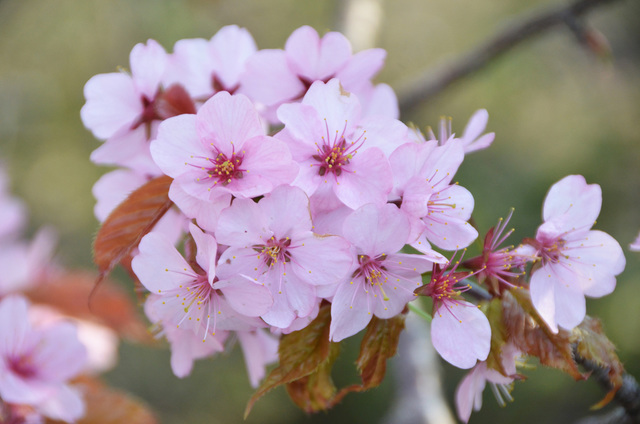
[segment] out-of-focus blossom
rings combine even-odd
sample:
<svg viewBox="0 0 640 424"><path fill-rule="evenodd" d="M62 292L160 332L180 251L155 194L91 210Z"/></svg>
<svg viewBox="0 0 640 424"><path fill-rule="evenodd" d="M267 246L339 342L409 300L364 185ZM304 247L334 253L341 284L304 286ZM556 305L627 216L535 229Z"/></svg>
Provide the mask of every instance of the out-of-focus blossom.
<svg viewBox="0 0 640 424"><path fill-rule="evenodd" d="M247 70L241 79L242 92L258 102L270 106L276 106L284 102L302 98L309 87L316 81L326 82L333 78L338 78L346 90L360 94L372 89L371 78L376 75L383 65L387 53L382 49L368 49L353 55L349 41L340 33L330 32L320 38L317 32L309 26L304 26L294 31L287 41L284 50L268 49L257 52L247 62Z"/></svg>
<svg viewBox="0 0 640 424"><path fill-rule="evenodd" d="M491 383L494 394L499 403L504 406L506 400L512 401L510 393L511 387L516 375L516 357L521 354L513 345L508 344L502 347L502 366L506 374L505 376L499 371L494 369L488 368L486 362L479 362L462 380L458 386L455 394L456 408L459 419L465 423L469 420L472 410L479 411L482 405L482 395L487 382Z"/></svg>
<svg viewBox="0 0 640 424"><path fill-rule="evenodd" d="M222 28L209 40L201 39L184 39L177 42L174 47L174 52L169 56L165 80L167 84L178 83L184 87L193 98L205 100L217 92L226 91L232 94L240 88L240 77L244 71L246 62L257 50L254 40L248 31L235 25L230 25Z"/></svg>
<svg viewBox="0 0 640 424"><path fill-rule="evenodd" d="M266 365L278 361L278 338L262 330L258 329L254 331L243 331L237 332L238 337L243 352L248 375L252 387L256 388L259 384L266 374Z"/></svg>
<svg viewBox="0 0 640 424"><path fill-rule="evenodd" d="M569 175L552 186L545 199L543 209L544 223L538 228L535 240L528 241L536 250L536 255L540 260L540 267L534 270L530 282L530 289L533 305L552 331L557 332L559 326L570 330L582 322L586 313L585 296L600 297L612 292L616 284L616 277L625 268L625 259L619 243L609 235L601 231L591 230L600 211L602 201L600 185L587 183L582 175Z"/></svg>
<svg viewBox="0 0 640 424"><path fill-rule="evenodd" d="M8 296L0 301L0 397L7 403L23 404L33 406L37 412L47 417L72 423L84 415L84 404L79 392L66 383L77 375L86 367L87 355L86 350L78 339L75 327L69 323L59 323L38 327L32 326L29 320L28 305L25 299L19 296Z"/></svg>
<svg viewBox="0 0 640 424"><path fill-rule="evenodd" d="M85 85L84 91L86 102L80 112L84 124L99 139L107 141L91 154L91 158L95 163L125 166L138 171L158 175L158 171L149 154L149 140L155 138L158 123L166 118L184 113L195 113L195 107L191 99L182 86L176 85L169 87L162 85L167 63L167 53L155 40L148 40L147 44L137 44L132 50L130 56L131 74L121 72L95 75Z"/></svg>

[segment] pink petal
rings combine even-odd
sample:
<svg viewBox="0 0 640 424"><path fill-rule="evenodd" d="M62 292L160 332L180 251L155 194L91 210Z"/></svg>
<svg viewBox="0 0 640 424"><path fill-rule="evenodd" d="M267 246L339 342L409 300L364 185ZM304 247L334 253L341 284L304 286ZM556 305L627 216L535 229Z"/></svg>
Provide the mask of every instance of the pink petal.
<svg viewBox="0 0 640 424"><path fill-rule="evenodd" d="M249 247L255 244L260 244L273 235L269 228L268 221L257 204L251 200L247 199L235 199L232 206L222 211L218 223L218 228L216 232L216 237L219 243L231 246Z"/></svg>
<svg viewBox="0 0 640 424"><path fill-rule="evenodd" d="M140 43L134 46L130 54L130 60L132 77L139 92L144 95L150 100L154 98L160 85L161 79L165 71L167 62L167 54L163 47L154 40L149 39L146 45Z"/></svg>
<svg viewBox="0 0 640 424"><path fill-rule="evenodd" d="M269 193L275 186L292 183L299 171L298 165L292 160L290 152L284 143L274 138L264 136L254 138L247 141L244 146L245 156L241 166L249 171L244 173L242 178L236 178L226 188L237 197L253 197Z"/></svg>
<svg viewBox="0 0 640 424"><path fill-rule="evenodd" d="M87 101L81 110L81 117L84 124L98 139L107 139L123 128L128 127L136 120L143 110L141 100L136 91L133 81L129 75L122 73L97 74L87 82L84 88L84 94Z"/></svg>
<svg viewBox="0 0 640 424"><path fill-rule="evenodd" d="M455 305L449 304L451 312L443 305L435 312L431 326L431 334L432 342L436 350L446 361L459 368L468 369L474 366L478 360L486 360L490 349L491 330L489 322L485 315L473 304L463 301L457 301Z"/></svg>
<svg viewBox="0 0 640 424"><path fill-rule="evenodd" d="M59 322L49 327L43 332L42 337L37 350L35 350L31 356L34 363L39 365L38 374L42 380L54 382L63 382L77 376L87 365L87 350L78 339L76 326L68 322Z"/></svg>
<svg viewBox="0 0 640 424"><path fill-rule="evenodd" d="M364 96L358 93L360 99L363 106L363 116L370 117L377 116L381 116L395 119L399 119L400 114L397 96L391 87L386 84L382 83L376 85Z"/></svg>
<svg viewBox="0 0 640 424"><path fill-rule="evenodd" d="M149 140L147 137L147 130L145 126L141 126L133 130L127 130L119 132L110 137L105 143L92 152L90 157L92 162L101 165L114 165L127 167L139 173L151 175L158 175L162 173L151 156ZM151 134L157 131L158 123L154 122L151 126Z"/></svg>
<svg viewBox="0 0 640 424"><path fill-rule="evenodd" d="M211 54L215 68L216 76L226 88L231 89L239 84L240 77L245 68L245 63L257 50L256 44L249 32L244 28L240 28L235 25L229 25L220 29L213 37L210 42L210 48Z"/></svg>
<svg viewBox="0 0 640 424"><path fill-rule="evenodd" d="M166 86L177 83L183 86L193 98L207 98L213 94L212 79L213 66L212 59L209 54L209 41L199 38L197 39L183 39L176 42L174 46L174 53L169 56L166 71L163 79Z"/></svg>
<svg viewBox="0 0 640 424"><path fill-rule="evenodd" d="M320 142L322 136L326 136L326 132L324 122L319 116L318 111L312 106L304 104L294 103L281 105L277 112L278 118L285 126L285 130L275 135L275 137L284 141L289 146L293 156L298 161L307 159L316 153L317 147L316 143Z"/></svg>
<svg viewBox="0 0 640 424"><path fill-rule="evenodd" d="M333 299L331 310L330 340L334 342L338 342L357 333L365 328L372 319L371 309L369 303L369 298L363 286L365 284L361 278L354 281L346 281L340 285Z"/></svg>
<svg viewBox="0 0 640 424"><path fill-rule="evenodd" d="M335 32L327 33L321 40L315 30L308 26L303 26L294 31L288 39L285 46L288 62L293 72L309 81L323 80L332 76L348 61L351 55L351 48L349 43L343 35Z"/></svg>
<svg viewBox="0 0 640 424"><path fill-rule="evenodd" d="M320 236L310 233L307 236L296 238L295 242L296 248L292 250L292 260L297 266L293 266L293 271L303 280L314 285L323 285L336 284L344 279L351 268L353 261L350 244L345 240L339 237L331 236Z"/></svg>
<svg viewBox="0 0 640 424"><path fill-rule="evenodd" d="M337 197L347 206L353 209L356 209L368 203L372 203L380 205L386 203L388 193L391 191L393 182L390 165L383 152L376 148L371 148L357 154L353 162L349 164L349 168L345 168L338 180L338 184L334 185L334 191Z"/></svg>
<svg viewBox="0 0 640 424"><path fill-rule="evenodd" d="M94 185L92 189L92 193L97 200L94 210L95 215L100 222L104 221L108 216L121 202L127 198L129 194L137 188L144 184L148 180L143 175L129 170L119 169L103 175Z"/></svg>
<svg viewBox="0 0 640 424"><path fill-rule="evenodd" d="M377 256L383 253L390 254L398 252L406 244L410 231L408 218L394 205L388 204L378 207L369 203L354 212L345 220L343 227L344 237L357 247L362 253L371 256Z"/></svg>
<svg viewBox="0 0 640 424"><path fill-rule="evenodd" d="M465 144L469 144L477 139L484 131L486 127L489 117L488 112L484 109L478 109L472 116L468 122L463 133L462 138L465 142Z"/></svg>
<svg viewBox="0 0 640 424"><path fill-rule="evenodd" d="M364 84L369 82L380 70L383 66L386 55L385 49L375 48L361 51L353 55L345 67L338 71L335 76L339 79L348 91L357 91L361 89Z"/></svg>
<svg viewBox="0 0 640 424"><path fill-rule="evenodd" d="M31 328L27 314L28 306L26 299L21 296L14 295L5 297L0 302L0 332L0 356L7 356L20 351Z"/></svg>
<svg viewBox="0 0 640 424"><path fill-rule="evenodd" d="M482 362L476 365L461 381L457 388L455 394L456 410L459 419L464 422L468 422L473 409L480 410L482 403L482 394L486 385L486 380L485 376L486 368L486 363Z"/></svg>
<svg viewBox="0 0 640 424"><path fill-rule="evenodd" d="M36 410L49 418L66 422L74 422L83 417L86 412L85 405L80 390L67 385L62 385L42 402L38 404Z"/></svg>
<svg viewBox="0 0 640 424"><path fill-rule="evenodd" d="M403 123L395 119L383 117L378 115L361 120L359 126L366 130L366 139L365 148L378 147L388 157L399 147L410 140L408 127Z"/></svg>
<svg viewBox="0 0 640 424"><path fill-rule="evenodd" d="M225 91L218 93L202 105L196 116L196 131L201 141L207 145L212 142L221 152L230 157L233 151L240 151L245 141L251 138L264 135L264 130L259 115L252 102L245 95L231 95Z"/></svg>
<svg viewBox="0 0 640 424"><path fill-rule="evenodd" d="M248 317L257 317L263 315L269 310L273 303L273 298L267 288L261 284L256 283L243 277L237 276L227 280L215 282L214 287L217 290L221 290L230 306L237 312Z"/></svg>
<svg viewBox="0 0 640 424"><path fill-rule="evenodd" d="M582 322L586 313L586 305L584 295L579 288L573 284L572 273L564 271L562 265L556 267L552 264L547 264L533 273L530 283L530 290L532 303L540 315L554 333L558 333L558 324L569 331Z"/></svg>
<svg viewBox="0 0 640 424"><path fill-rule="evenodd" d="M194 280L194 272L181 255L169 241L162 234L151 232L144 236L139 245L139 254L132 261L132 268L142 284L152 293L157 293L163 290L169 290L180 286Z"/></svg>
<svg viewBox="0 0 640 424"><path fill-rule="evenodd" d="M199 227L209 232L215 232L220 214L225 209L230 206L232 196L228 193L220 193L215 197L211 196L210 200L203 200L189 194L178 184L171 184L169 192L169 197L184 214L189 218L195 218Z"/></svg>
<svg viewBox="0 0 640 424"><path fill-rule="evenodd" d="M259 201L259 207L263 215L267 218L269 227L278 238L291 237L301 232L307 232L311 231L312 225L309 207L309 200L307 196L301 189L284 185L279 187Z"/></svg>
<svg viewBox="0 0 640 424"><path fill-rule="evenodd" d="M313 107L317 112L318 116L322 121L326 120L326 124L322 122L324 129L320 134L316 134L316 137L323 136L332 141L339 135L344 133L346 137L352 133L355 126L359 122L361 114L360 102L356 96L344 90L338 80L334 78L325 84L321 81L314 82L308 90L303 99L302 103Z"/></svg>
<svg viewBox="0 0 640 424"><path fill-rule="evenodd" d="M266 365L278 359L278 339L271 335L259 330L252 332L239 332L237 333L244 356L245 362L251 385L255 389L259 384L266 374Z"/></svg>
<svg viewBox="0 0 640 424"><path fill-rule="evenodd" d="M205 233L194 224L189 222L189 230L195 242L197 251L196 256L196 261L207 274L209 283L212 284L215 276L215 268L217 249L217 242L213 236Z"/></svg>
<svg viewBox="0 0 640 424"><path fill-rule="evenodd" d="M154 161L165 174L173 178L207 164L206 158L211 155L211 150L204 147L200 141L196 132L196 116L186 114L169 118L161 123L159 127L157 139L152 141L150 145L150 151Z"/></svg>
<svg viewBox="0 0 640 424"><path fill-rule="evenodd" d="M274 105L290 99L296 98L304 93L305 87L288 65L285 52L281 50L259 50L247 60L245 73L241 77L241 87L239 92L245 94L255 101L269 105Z"/></svg>
<svg viewBox="0 0 640 424"><path fill-rule="evenodd" d="M595 184L588 185L584 177L580 175L570 175L555 183L550 189L544 201L543 214L544 222L553 221L559 234L575 229L580 230L587 230L591 228L599 214L602 201L601 189L599 185Z"/></svg>

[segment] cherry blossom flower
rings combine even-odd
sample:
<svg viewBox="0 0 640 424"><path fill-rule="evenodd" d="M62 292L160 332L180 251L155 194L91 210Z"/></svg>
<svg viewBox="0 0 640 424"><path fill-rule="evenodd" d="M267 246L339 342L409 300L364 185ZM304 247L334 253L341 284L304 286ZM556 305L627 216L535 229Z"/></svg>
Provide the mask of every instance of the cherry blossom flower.
<svg viewBox="0 0 640 424"><path fill-rule="evenodd" d="M92 77L86 84L84 90L86 102L80 112L84 124L99 139L108 140L91 154L91 158L94 163L125 166L142 172L159 173L149 153L149 140L155 137L158 123L166 118L184 113L195 113L195 107L188 94L180 85L166 87L162 84L167 64L167 53L155 40L148 40L146 44L137 44L130 53L131 75L124 72L101 74Z"/></svg>
<svg viewBox="0 0 640 424"><path fill-rule="evenodd" d="M521 353L511 344L507 344L502 349L501 359L503 368L506 374L505 376L499 371L488 367L486 362L479 362L462 380L458 386L455 393L456 408L459 419L465 423L469 420L472 410L479 411L482 405L482 395L487 382L491 384L492 388L497 400L502 407L506 404L505 400L512 401L510 393L512 385L516 376L516 359Z"/></svg>
<svg viewBox="0 0 640 424"><path fill-rule="evenodd" d="M258 102L270 106L278 105L284 102L301 98L314 81L326 82L333 78L338 78L346 90L359 94L372 88L371 79L383 66L386 53L383 49L368 49L353 55L349 41L340 33L330 32L320 38L317 32L309 26L304 26L294 31L288 39L284 50L269 49L259 51L248 60L246 73L241 77L242 92Z"/></svg>
<svg viewBox="0 0 640 424"><path fill-rule="evenodd" d="M257 50L254 40L248 31L235 25L231 25L221 28L210 40L200 39L186 39L180 40L175 44L173 54L169 55L166 78L167 84L178 83L184 87L193 98L206 100L215 93L221 91L227 91L232 94L237 91L240 86L240 77L244 71L246 62Z"/></svg>
<svg viewBox="0 0 640 424"><path fill-rule="evenodd" d="M205 340L198 334L169 325L165 326L164 320L165 312L159 307L161 303L161 296L151 294L148 298L144 308L147 316L154 325L153 329L155 337L165 336L170 345L171 353L170 364L172 371L176 377L181 378L187 377L191 373L195 360L202 359L209 357L224 350L224 342L230 334L226 331L218 331L213 334L208 334Z"/></svg>
<svg viewBox="0 0 640 424"><path fill-rule="evenodd" d="M29 405L35 408L38 413L50 418L67 422L73 422L84 415L84 403L78 391L66 383L77 375L86 367L87 356L85 348L78 340L75 327L67 322L41 327L33 327L29 320L27 301L21 296L8 296L0 301L0 396L4 402Z"/></svg>
<svg viewBox="0 0 640 424"><path fill-rule="evenodd" d="M410 217L412 228L411 245L420 250L428 248L428 241L443 249L454 250L467 246L477 238L478 233L468 222L474 207L474 198L468 190L451 182L464 157L462 146L458 140L454 140L440 147L432 143L406 143L395 150L390 158L393 175L394 187L389 197L391 201L399 203L402 211Z"/></svg>
<svg viewBox="0 0 640 424"><path fill-rule="evenodd" d="M221 195L231 194L236 197L248 198L266 194L278 185L291 183L298 172L298 166L292 161L290 152L284 143L266 135L258 113L249 99L242 95L231 95L226 92L219 92L210 99L198 110L197 115L181 115L166 120L160 126L157 139L151 143L151 155L162 171L174 179L173 184L179 185L187 193L202 200L214 201Z"/></svg>
<svg viewBox="0 0 640 424"><path fill-rule="evenodd" d="M320 236L313 233L308 198L301 189L282 185L257 203L248 199L235 199L231 207L221 212L216 237L220 243L230 246L221 256L219 271L220 278L239 275L266 285L273 295L274 303L271 309L260 317L270 325L280 328L288 328L296 318L309 316L317 305L316 286L336 284L347 274L352 262L348 244L344 239L334 236Z"/></svg>
<svg viewBox="0 0 640 424"><path fill-rule="evenodd" d="M193 267L188 263L165 237L158 233L152 232L146 235L140 242L139 253L132 261L132 268L142 283L154 296L148 308L158 310L153 314L159 317L162 325L188 329L195 334L201 335L204 341L209 334L214 335L217 329L228 330L251 329L262 324L255 317L262 315L271 307L272 300L268 290L261 285L242 278L237 278L220 281L216 278L216 264L217 243L213 236L204 233L194 225L190 224L190 233L197 247L196 262Z"/></svg>
<svg viewBox="0 0 640 424"><path fill-rule="evenodd" d="M478 271L476 277L480 283L486 283L493 293L501 293L504 288L516 288L515 280L523 275L526 264L534 258L530 255L526 254L521 249L514 249L513 246L498 248L502 243L513 233L514 229L504 232L508 224L513 213L513 208L505 220L500 218L498 224L490 229L485 236L482 255L462 262L463 267Z"/></svg>
<svg viewBox="0 0 640 424"><path fill-rule="evenodd" d="M284 104L278 110L278 116L286 128L275 136L286 141L294 158L300 165L300 172L293 184L301 188L311 197L315 195L321 197L323 202L331 202L326 197L336 197L335 209L342 203L354 210L367 203L384 204L392 187L392 175L387 155L408 138L408 130L405 125L393 119L381 117L362 121L359 101L356 96L344 91L337 79L333 79L327 83L314 82L300 104Z"/></svg>
<svg viewBox="0 0 640 424"><path fill-rule="evenodd" d="M409 219L394 205L387 204L380 207L368 204L353 212L344 222L343 235L355 246L354 263L347 279L342 280L332 300L330 335L332 341L337 342L358 332L366 327L374 315L385 320L401 313L407 303L415 298L414 289L422 284L421 274L431 267L432 263L426 256L399 253L407 240L410 232Z"/></svg>
<svg viewBox="0 0 640 424"><path fill-rule="evenodd" d="M485 130L489 115L485 109L478 109L472 116L467 124L461 137L456 137L452 130L451 124L453 120L449 117L441 117L438 129L439 129L437 138L430 127L428 131L429 140L436 140L441 146L452 140L460 140L466 154L487 148L491 145L495 137L495 133L482 134Z"/></svg>
<svg viewBox="0 0 640 424"><path fill-rule="evenodd" d="M602 201L600 185L587 183L582 175L569 175L552 186L545 199L543 209L544 222L538 229L535 240L529 240L528 244L535 248L537 256L540 260L540 267L534 270L531 277L530 288L533 305L552 331L557 332L559 326L570 330L582 322L586 313L585 296L600 297L612 292L616 284L615 277L625 268L625 259L621 248L617 241L604 232L591 229L600 211Z"/></svg>
<svg viewBox="0 0 640 424"><path fill-rule="evenodd" d="M415 294L429 296L433 299L433 319L431 325L431 339L436 350L446 361L459 368L467 369L473 367L477 360L486 360L490 350L491 330L489 322L484 314L476 305L461 299L461 293L468 290L470 286L460 285L461 281L469 277L475 273L455 272L460 262L456 261L451 270L447 271L450 262L443 266L434 263L430 283L415 289Z"/></svg>

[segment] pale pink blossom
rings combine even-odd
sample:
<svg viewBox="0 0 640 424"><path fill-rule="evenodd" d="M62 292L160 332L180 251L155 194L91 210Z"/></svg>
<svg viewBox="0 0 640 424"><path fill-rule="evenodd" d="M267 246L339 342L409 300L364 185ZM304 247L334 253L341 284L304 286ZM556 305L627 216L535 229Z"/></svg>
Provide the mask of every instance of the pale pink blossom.
<svg viewBox="0 0 640 424"><path fill-rule="evenodd" d="M495 133L490 133L482 134L485 130L489 115L485 109L478 109L472 116L466 126L462 136L458 138L452 131L452 119L449 117L441 117L438 128L438 136L436 136L430 127L428 130L428 136L429 140L437 141L441 146L453 140L459 140L464 149L465 154L484 149L489 147L492 143L495 137Z"/></svg>
<svg viewBox="0 0 640 424"><path fill-rule="evenodd" d="M482 405L482 395L487 382L491 384L497 400L502 407L506 404L505 400L512 401L510 393L512 385L516 376L516 358L521 354L512 344L503 345L501 357L502 366L506 374L505 376L499 371L488 367L486 362L479 362L461 381L456 390L455 394L456 408L459 419L465 423L469 420L472 410L479 411Z"/></svg>
<svg viewBox="0 0 640 424"><path fill-rule="evenodd" d="M478 232L468 223L474 207L474 198L468 190L451 182L464 157L463 147L458 140L454 140L438 147L435 143L406 143L395 150L390 158L393 175L394 187L389 197L390 201L400 203L402 211L406 213L411 220L412 230L411 245L420 250L428 248L428 241L443 249L454 250L467 246L477 238Z"/></svg>
<svg viewBox="0 0 640 424"><path fill-rule="evenodd" d="M298 172L298 166L292 161L290 152L283 142L267 136L257 111L249 99L242 95L231 95L227 92L219 92L210 99L198 110L197 115L182 115L168 119L161 124L157 139L151 142L151 152L155 161L164 173L175 179L173 183L179 185L187 194L211 202L222 194L230 194L236 197L248 198L266 194L278 185L291 183Z"/></svg>
<svg viewBox="0 0 640 424"><path fill-rule="evenodd" d="M415 298L414 289L422 284L421 274L429 269L433 263L424 256L400 253L408 239L410 231L409 220L395 205L388 204L379 207L368 203L354 212L344 221L343 236L354 245L354 263L346 279L342 279L332 300L330 334L330 339L335 342L351 336L365 328L374 315L383 319L388 319L400 313L409 301Z"/></svg>
<svg viewBox="0 0 640 424"><path fill-rule="evenodd" d="M256 101L269 106L274 106L303 97L307 89L316 81L326 82L333 78L338 78L346 90L359 94L372 89L371 79L376 75L383 65L386 53L383 49L368 49L353 55L350 43L341 33L329 32L321 38L315 30L308 26L303 26L294 31L288 39L284 50L268 49L257 52L247 62L246 71L241 80L243 92Z"/></svg>
<svg viewBox="0 0 640 424"><path fill-rule="evenodd" d="M546 196L543 208L543 216L544 222L538 229L535 240L529 240L529 244L537 250L536 255L540 260L540 267L534 270L531 277L530 288L533 305L552 331L557 332L559 326L569 330L581 323L586 313L585 296L600 297L612 292L616 284L616 277L625 268L625 259L619 243L609 235L601 231L591 230L600 211L602 201L600 185L587 183L582 175L569 175L553 185Z"/></svg>
<svg viewBox="0 0 640 424"><path fill-rule="evenodd" d="M460 284L464 279L469 277L475 273L455 272L460 262L456 261L452 269L448 270L449 262L444 267L434 263L430 282L416 289L415 293L421 295L428 296L433 299L433 319L431 323L431 338L435 349L446 361L459 368L467 369L473 367L478 360L482 361L486 359L490 351L491 329L488 319L476 305L462 299L460 294L470 288L466 285Z"/></svg>
<svg viewBox="0 0 640 424"><path fill-rule="evenodd" d="M293 184L301 188L311 197L315 195L322 198L322 202L333 202L336 209L342 203L354 210L367 203L385 204L393 179L387 155L408 138L408 128L399 121L390 118L378 117L366 119L361 118L361 109L357 96L344 91L338 79L333 79L327 83L315 82L308 91L301 103L282 105L278 110L278 116L286 128L275 136L286 141L294 158L300 165L300 172Z"/></svg>
<svg viewBox="0 0 640 424"><path fill-rule="evenodd" d="M221 255L219 271L220 278L238 275L263 284L269 288L274 299L273 307L261 316L268 324L280 328L288 328L296 318L309 316L317 305L316 286L336 284L347 274L352 262L348 244L344 239L334 236L320 236L313 233L308 199L303 191L294 187L280 186L257 203L248 199L235 199L231 207L221 212L216 233L219 243L231 246Z"/></svg>
<svg viewBox="0 0 640 424"><path fill-rule="evenodd" d="M84 90L86 102L81 111L82 122L99 139L107 141L92 153L91 158L94 163L125 166L143 172L158 174L158 170L151 158L149 151L149 140L155 138L158 123L166 118L184 113L195 113L195 107L187 92L179 84L167 88L162 84L167 64L167 53L155 40L149 40L146 44L137 44L132 50L130 56L131 74L120 72L95 75L86 84Z"/></svg>
<svg viewBox="0 0 640 424"><path fill-rule="evenodd" d="M161 296L150 294L144 307L146 315L154 325L154 332L156 337L165 336L170 345L171 353L170 363L172 371L176 377L181 378L187 377L191 373L195 360L207 358L212 356L224 350L224 343L230 334L226 331L219 331L214 334L209 334L204 341L201 336L192 332L169 325L165 325L164 319L165 313L160 306L162 301Z"/></svg>
<svg viewBox="0 0 640 424"><path fill-rule="evenodd" d="M175 44L173 54L169 55L169 60L166 78L167 83L179 83L186 89L193 98L205 100L215 93L221 91L227 91L232 94L240 88L240 77L244 71L246 62L257 50L254 40L248 31L235 25L230 25L222 28L209 40L201 39L186 39L180 40Z"/></svg>
<svg viewBox="0 0 640 424"><path fill-rule="evenodd" d="M247 330L263 324L256 318L269 309L273 301L267 289L261 285L240 277L226 279L221 281L216 276L217 246L215 238L190 224L190 233L196 244L196 255L197 271L190 265L167 239L159 233L151 232L142 239L139 246L139 253L132 261L132 268L142 283L155 297L147 301L153 303L148 308L157 310L154 314L163 325L189 330L204 340L210 335L215 335L217 330Z"/></svg>
<svg viewBox="0 0 640 424"><path fill-rule="evenodd" d="M66 383L77 375L86 367L87 354L84 347L78 340L75 327L67 322L41 327L33 327L29 320L27 303L24 298L17 296L8 296L0 301L0 397L7 403L23 404L33 406L37 412L47 417L72 423L84 415L85 407L79 392Z"/></svg>

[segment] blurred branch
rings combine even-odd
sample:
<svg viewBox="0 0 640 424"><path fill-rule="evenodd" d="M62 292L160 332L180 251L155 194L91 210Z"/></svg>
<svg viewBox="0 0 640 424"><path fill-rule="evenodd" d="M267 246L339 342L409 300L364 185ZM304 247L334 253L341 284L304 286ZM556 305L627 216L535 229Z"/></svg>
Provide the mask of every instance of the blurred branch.
<svg viewBox="0 0 640 424"><path fill-rule="evenodd" d="M584 30L578 23L578 18L590 10L608 3L612 3L617 0L575 0L567 4L539 12L527 17L512 25L483 44L449 64L433 71L429 70L425 73L399 89L400 109L404 113L437 95L446 88L461 79L486 66L489 62L507 52L519 44L561 24L567 25L581 41L586 38Z"/></svg>
<svg viewBox="0 0 640 424"><path fill-rule="evenodd" d="M443 396L439 368L438 357L430 341L429 327L424 320L414 314L408 313L406 320L406 327L400 337L399 354L394 360L394 374L396 382L396 394L388 414L381 422L387 424L451 424L455 422L451 412Z"/></svg>
<svg viewBox="0 0 640 424"><path fill-rule="evenodd" d="M375 47L383 15L383 4L384 0L338 0L336 3L336 30L342 33L351 41L354 51L358 51Z"/></svg>
<svg viewBox="0 0 640 424"><path fill-rule="evenodd" d="M609 423L632 424L640 423L640 387L634 377L628 374L624 374L623 379L623 384L616 392L613 399L621 405L609 413L598 417L588 417L578 422L578 424L604 424ZM579 355L578 351L574 347L574 356L577 363L581 365L584 369L591 372L591 378L593 378L609 393L613 388L610 380L608 368L603 368L593 361L584 359Z"/></svg>

